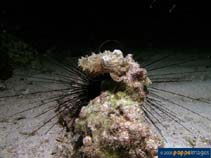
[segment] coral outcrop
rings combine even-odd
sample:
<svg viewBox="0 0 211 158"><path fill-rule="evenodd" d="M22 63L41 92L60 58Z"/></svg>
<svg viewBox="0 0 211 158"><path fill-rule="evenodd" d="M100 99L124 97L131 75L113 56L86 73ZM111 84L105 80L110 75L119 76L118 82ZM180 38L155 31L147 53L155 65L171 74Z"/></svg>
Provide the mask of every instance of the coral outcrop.
<svg viewBox="0 0 211 158"><path fill-rule="evenodd" d="M115 95L107 91L103 93L90 102L88 106L83 107L78 118L75 123L75 133L80 133L82 139L80 140L82 144L75 154L78 155L84 155L81 157L94 158L136 158L157 157L157 148L162 145L162 141L151 131L149 127L144 120L143 111L141 110L139 102L133 101L132 98L123 92L117 92Z"/></svg>
<svg viewBox="0 0 211 158"><path fill-rule="evenodd" d="M109 74L114 81L120 83L124 88L120 90L114 91L105 90L101 92L101 94L89 102L87 106L82 107L80 112L78 118L75 118L74 129L73 127L71 139L73 140L71 144L72 148L71 155L72 158L149 158L157 157L157 148L163 146L163 144L159 137L151 130L150 125L146 122L144 114L141 107L147 94L147 88L151 82L147 75L147 71L140 67L138 63L134 61L130 53L125 58L120 50L114 50L113 52L107 51L97 54L94 53L90 56L80 58L78 63L82 70L92 76L99 76L105 74Z"/></svg>

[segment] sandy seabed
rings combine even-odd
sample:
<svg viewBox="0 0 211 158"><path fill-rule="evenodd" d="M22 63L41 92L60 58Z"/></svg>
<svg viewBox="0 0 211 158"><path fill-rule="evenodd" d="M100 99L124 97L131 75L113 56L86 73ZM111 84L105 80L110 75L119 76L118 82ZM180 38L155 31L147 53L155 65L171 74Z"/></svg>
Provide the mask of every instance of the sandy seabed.
<svg viewBox="0 0 211 158"><path fill-rule="evenodd" d="M0 158L51 158L54 151L57 146L61 144L57 139L65 134L65 130L60 125L56 125L46 134L45 132L51 127L53 122L48 124L34 135L28 134L45 121L48 118L54 115L54 111L53 110L45 114L38 117L33 117L46 109L46 106L36 108L17 115L12 115L20 111L35 106L43 98L49 97L53 94L48 93L44 94L38 94L0 99ZM166 138L165 147L211 147L211 121L203 118L197 115L172 104L167 104L167 106L179 116L183 120L185 120L183 124L192 131L189 132L173 121L163 121L166 126L166 130L163 130L163 134ZM207 103L189 99L166 93L162 93L163 96L205 116L211 120L211 102L210 104L211 96L211 73L209 68L208 71L204 73L187 74L182 77L185 79L191 79L191 81L187 81L175 83L163 83L154 85L155 87L167 90L197 98L200 100L205 100L210 103ZM26 94L35 91L49 90L49 84L36 82L31 82L27 80L22 80L21 77L15 76L5 82L7 90L0 90L0 96L12 95L18 93ZM203 61L199 60L197 63L169 67L164 69L160 69L152 74L167 73L178 73L190 71L197 71L204 67L195 65L203 65ZM22 72L33 75L33 72L29 72L28 70L15 70L15 72ZM52 89L57 89L61 86L57 84L50 84ZM162 66L162 63L158 63L157 67ZM47 105L49 106L53 106L54 102ZM165 64L171 63L173 61L167 61ZM175 61L180 59L173 58Z"/></svg>

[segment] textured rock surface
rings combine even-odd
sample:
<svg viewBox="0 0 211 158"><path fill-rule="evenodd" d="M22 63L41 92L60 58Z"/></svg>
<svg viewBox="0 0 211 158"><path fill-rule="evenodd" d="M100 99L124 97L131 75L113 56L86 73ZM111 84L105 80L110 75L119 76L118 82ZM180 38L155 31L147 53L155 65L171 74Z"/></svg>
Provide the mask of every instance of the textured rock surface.
<svg viewBox="0 0 211 158"><path fill-rule="evenodd" d="M11 69L10 66L16 67L14 66L20 66L36 68L40 68L41 67L40 63L41 64L38 57L38 51L36 50L31 46L22 40L17 38L14 36L10 34L6 33L0 33L0 51L4 53L5 55L4 60L7 58L6 64L2 66L6 67L7 69ZM2 67L0 63L0 71Z"/></svg>
<svg viewBox="0 0 211 158"><path fill-rule="evenodd" d="M77 144L81 144L80 145L75 152L75 156L81 155L81 157L94 158L132 158L149 157L153 157L157 156L157 148L162 145L161 140L150 130L149 126L145 123L142 111L138 102L134 101L127 95L123 92L117 92L115 95L107 91L103 93L90 102L88 106L82 108L80 115L78 119L76 119L75 128L74 132L81 135L80 139L78 139Z"/></svg>

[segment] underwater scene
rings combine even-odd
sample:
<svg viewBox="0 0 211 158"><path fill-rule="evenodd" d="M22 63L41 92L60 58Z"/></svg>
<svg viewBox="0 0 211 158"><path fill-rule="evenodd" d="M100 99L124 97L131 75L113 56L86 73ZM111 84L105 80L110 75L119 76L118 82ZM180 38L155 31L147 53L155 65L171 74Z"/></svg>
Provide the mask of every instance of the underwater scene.
<svg viewBox="0 0 211 158"><path fill-rule="evenodd" d="M6 5L1 8L0 53L0 158L154 158L159 157L158 148L211 148L211 58L210 39L200 35L206 32L209 36L208 25L202 29L204 25L191 36L192 32L189 28L197 19L194 10L194 6L182 6L175 1L170 1L166 4L154 0L143 4L143 13L139 16L145 19L146 27L138 24L134 27L128 24L119 30L108 28L104 20L109 19L109 15L99 16L104 18L95 18L95 12L89 13L86 17L63 12L64 7L59 8L60 14L51 8L48 12L41 10L41 13L34 12L36 7L29 8ZM140 17L134 13L137 16L120 14L125 21L135 22ZM122 23L113 17L115 21L111 27L120 27ZM150 30L155 22L159 29ZM86 24L86 18L90 18L93 24ZM104 25L101 29L95 28L96 24ZM169 23L170 29L164 27ZM187 15L185 9L191 12ZM183 22L180 17L184 17ZM200 26L196 25L193 29ZM65 20L67 17L70 21Z"/></svg>

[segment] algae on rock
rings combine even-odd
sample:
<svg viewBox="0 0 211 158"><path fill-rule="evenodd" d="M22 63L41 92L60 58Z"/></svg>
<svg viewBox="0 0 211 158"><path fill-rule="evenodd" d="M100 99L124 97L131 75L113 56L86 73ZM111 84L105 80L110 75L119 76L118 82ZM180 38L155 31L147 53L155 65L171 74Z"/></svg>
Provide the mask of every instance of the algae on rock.
<svg viewBox="0 0 211 158"><path fill-rule="evenodd" d="M111 91L108 89L101 92L101 94L89 102L87 106L82 107L79 116L75 120L72 138L74 140L71 145L73 146L72 157L85 158L150 158L157 157L157 148L163 146L163 143L160 139L151 129L145 119L144 113L141 108L141 107L148 93L147 88L151 82L147 75L147 71L143 68L140 68L139 64L133 60L131 53L124 57L122 52L119 50L114 50L113 52L107 51L97 54L94 53L90 56L82 57L79 61L79 67L91 76L97 76L107 74L109 74L114 81L119 83L123 87L121 90Z"/></svg>
<svg viewBox="0 0 211 158"><path fill-rule="evenodd" d="M147 124L145 123L143 115L143 111L141 110L139 102L135 101L124 92L117 92L115 95L107 91L104 92L89 103L88 106L82 108L81 112L78 118L75 123L75 133L81 133L82 138L82 144L83 144L77 152L80 152L84 157L91 158L126 158L153 157L157 155L157 148L162 145L161 140L154 134L152 132Z"/></svg>

